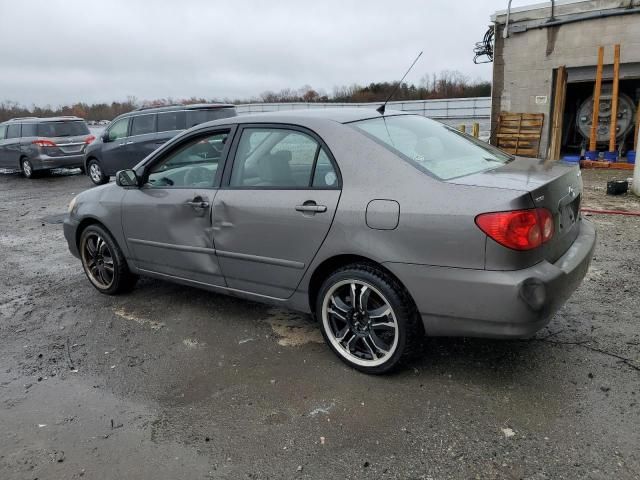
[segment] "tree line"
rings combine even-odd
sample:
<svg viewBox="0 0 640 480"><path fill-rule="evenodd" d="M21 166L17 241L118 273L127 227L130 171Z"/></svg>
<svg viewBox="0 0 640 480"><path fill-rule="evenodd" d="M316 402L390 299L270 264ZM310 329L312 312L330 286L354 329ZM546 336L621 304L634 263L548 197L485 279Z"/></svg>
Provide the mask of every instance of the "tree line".
<svg viewBox="0 0 640 480"><path fill-rule="evenodd" d="M209 99L196 97L180 99L170 98L140 101L134 97L129 97L124 101L118 102L89 104L82 102L57 107L45 106L33 106L29 108L12 101L0 102L0 122L11 118L32 116L43 117L70 115L77 116L91 121L110 120L123 113L142 107L198 103L221 103L243 104L248 103L329 102L344 103L381 102L387 99L397 85L397 82L377 82L364 86L355 84L348 86L335 87L330 94L320 89L316 90L308 84L298 89L286 88L278 92L266 91L256 97L242 99L216 98ZM491 92L491 83L480 79L472 79L456 71L444 71L438 74L423 76L417 84L409 83L401 83L391 100L402 101L490 96Z"/></svg>

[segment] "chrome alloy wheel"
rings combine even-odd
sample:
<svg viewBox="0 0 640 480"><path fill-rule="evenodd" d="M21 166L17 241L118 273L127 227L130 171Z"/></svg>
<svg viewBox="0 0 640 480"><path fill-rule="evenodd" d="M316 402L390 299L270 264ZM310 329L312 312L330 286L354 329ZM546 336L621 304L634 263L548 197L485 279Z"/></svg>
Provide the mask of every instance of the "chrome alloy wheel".
<svg viewBox="0 0 640 480"><path fill-rule="evenodd" d="M96 287L102 290L107 289L113 284L115 273L113 255L104 239L98 233L92 232L83 239L81 247L81 254L83 264L90 280Z"/></svg>
<svg viewBox="0 0 640 480"><path fill-rule="evenodd" d="M102 173L100 167L97 163L94 162L90 164L89 170L89 174L91 178L94 183L100 183L102 180Z"/></svg>
<svg viewBox="0 0 640 480"><path fill-rule="evenodd" d="M394 355L398 345L398 325L394 311L389 302L380 291L368 283L360 280L345 280L337 283L326 293L322 307L322 319L324 328L328 338L337 351L347 360L355 364L365 367L374 367L384 364Z"/></svg>

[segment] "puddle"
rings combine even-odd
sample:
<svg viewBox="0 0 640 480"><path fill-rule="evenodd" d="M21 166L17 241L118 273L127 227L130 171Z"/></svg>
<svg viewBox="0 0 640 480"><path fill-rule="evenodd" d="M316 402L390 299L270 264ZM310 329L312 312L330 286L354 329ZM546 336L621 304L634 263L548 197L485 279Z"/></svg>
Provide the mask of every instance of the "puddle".
<svg viewBox="0 0 640 480"><path fill-rule="evenodd" d="M307 317L294 312L289 312L275 308L268 311L270 317L266 319L274 332L279 337L278 344L282 346L293 347L300 346L311 343L316 343L323 344L324 340L317 324L313 322Z"/></svg>

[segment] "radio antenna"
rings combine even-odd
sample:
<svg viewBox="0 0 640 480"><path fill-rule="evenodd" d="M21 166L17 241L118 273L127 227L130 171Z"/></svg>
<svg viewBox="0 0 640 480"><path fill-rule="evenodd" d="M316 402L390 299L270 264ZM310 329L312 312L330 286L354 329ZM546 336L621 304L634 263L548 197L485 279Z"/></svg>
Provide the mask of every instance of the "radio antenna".
<svg viewBox="0 0 640 480"><path fill-rule="evenodd" d="M383 105L376 109L381 115L385 114L387 104L395 94L398 89L406 77L416 64L422 55L424 51L421 51L407 71L400 81L396 85L392 92L386 100Z"/></svg>

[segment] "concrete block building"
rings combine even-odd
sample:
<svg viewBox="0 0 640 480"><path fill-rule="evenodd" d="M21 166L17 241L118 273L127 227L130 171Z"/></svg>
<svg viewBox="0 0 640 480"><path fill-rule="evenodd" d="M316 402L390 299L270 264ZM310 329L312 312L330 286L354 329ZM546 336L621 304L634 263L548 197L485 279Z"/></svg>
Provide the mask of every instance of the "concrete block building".
<svg viewBox="0 0 640 480"><path fill-rule="evenodd" d="M552 135L560 135L562 154L583 152L586 146L584 133L590 126L599 46L605 46L605 65L602 90L604 103L601 108L602 131L599 140L603 145L608 130L607 105L613 77L614 45L621 44L620 88L619 131L618 144L622 154L627 149L633 149L633 137L635 133L636 113L640 99L640 0L560 0L523 7L514 2L510 9L498 12L492 18L495 31L492 106L492 139L495 143L496 130L501 112L545 114L539 147L541 157L548 156ZM560 133L552 132L556 79L559 67L565 67L567 76L565 97Z"/></svg>

